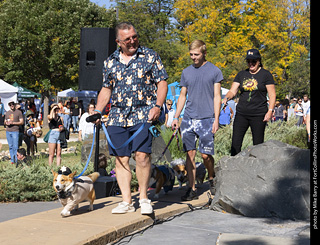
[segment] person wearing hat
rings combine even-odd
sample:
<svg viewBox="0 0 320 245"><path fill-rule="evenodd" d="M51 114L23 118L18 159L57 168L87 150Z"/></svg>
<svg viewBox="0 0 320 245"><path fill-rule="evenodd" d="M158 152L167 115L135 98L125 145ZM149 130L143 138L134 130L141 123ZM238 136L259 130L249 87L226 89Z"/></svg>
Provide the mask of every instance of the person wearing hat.
<svg viewBox="0 0 320 245"><path fill-rule="evenodd" d="M24 121L22 113L20 110L16 110L14 101L10 101L8 104L10 108L5 114L5 122L4 122L6 126L6 137L8 142L10 155L12 164L17 162L17 153L19 141L19 126L24 124Z"/></svg>
<svg viewBox="0 0 320 245"><path fill-rule="evenodd" d="M48 116L49 127L51 131L50 132L48 143L49 147L49 166L51 166L52 165L55 153L56 153L56 156L57 166L60 166L61 162L61 143L59 139L60 133L64 129L63 124L63 118L58 115L60 110L58 104L55 104L55 103L50 106L51 108L50 114Z"/></svg>
<svg viewBox="0 0 320 245"><path fill-rule="evenodd" d="M264 133L266 124L272 117L274 111L276 96L274 81L272 74L267 70L263 68L260 52L256 49L249 49L246 54L246 60L248 67L248 69L239 72L236 76L229 91L223 100L224 105L229 100L236 96L240 89L240 96L233 127L233 131L231 151L231 155L234 156L240 152L241 150L243 139L246 132L249 127L251 128L253 140L253 144L256 145L264 142ZM267 102L267 94L269 98L269 105Z"/></svg>

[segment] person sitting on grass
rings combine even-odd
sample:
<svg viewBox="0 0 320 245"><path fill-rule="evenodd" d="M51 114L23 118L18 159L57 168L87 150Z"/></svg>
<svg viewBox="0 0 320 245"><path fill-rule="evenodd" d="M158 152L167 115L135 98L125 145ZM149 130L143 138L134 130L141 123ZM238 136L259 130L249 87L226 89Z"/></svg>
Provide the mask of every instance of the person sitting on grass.
<svg viewBox="0 0 320 245"><path fill-rule="evenodd" d="M105 154L101 153L99 154L98 167L98 171L101 177L102 176L108 176L108 174L106 170L107 164L107 158Z"/></svg>
<svg viewBox="0 0 320 245"><path fill-rule="evenodd" d="M27 156L26 151L24 148L19 148L17 151L17 158L16 169L19 166L30 166L31 164L32 158L29 156Z"/></svg>
<svg viewBox="0 0 320 245"><path fill-rule="evenodd" d="M41 129L37 128L30 128L28 129L27 129L24 135L24 142L26 143L27 147L27 155L30 156L30 151L33 158L35 152L37 152L37 138L41 137L43 133Z"/></svg>

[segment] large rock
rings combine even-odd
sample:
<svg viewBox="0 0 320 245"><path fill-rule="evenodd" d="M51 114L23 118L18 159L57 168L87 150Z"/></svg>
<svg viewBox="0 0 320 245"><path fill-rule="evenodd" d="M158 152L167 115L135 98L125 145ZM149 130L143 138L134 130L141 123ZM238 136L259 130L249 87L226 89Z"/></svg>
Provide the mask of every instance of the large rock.
<svg viewBox="0 0 320 245"><path fill-rule="evenodd" d="M228 212L251 217L278 217L284 219L289 219L308 220L310 217L310 150L301 149L278 141L269 141L259 145L252 146L233 157L228 156L221 159L216 166L216 193L210 208L219 211L224 210Z"/></svg>
<svg viewBox="0 0 320 245"><path fill-rule="evenodd" d="M153 139L152 143L152 147L151 162L154 163L158 160L166 146L166 145L162 137L161 136ZM81 152L81 160L82 162L86 162L90 152L92 144L92 136L91 136L83 142ZM99 153L103 153L109 158L111 158L110 154L109 156L108 144L104 133L101 129L100 133L99 148ZM164 161L171 162L172 160L171 155L169 150L167 148L167 150L164 155L160 160L160 161ZM94 162L95 147L94 145L93 154L92 152L91 162ZM135 162L131 157L130 161L130 165L131 165L135 166Z"/></svg>
<svg viewBox="0 0 320 245"><path fill-rule="evenodd" d="M166 146L165 142L161 136L157 137L153 137L152 142L152 148L151 159L151 163L154 164L165 161L170 162L172 161L171 153L170 153L169 149L167 149L163 157L161 159L160 157ZM132 156L129 161L130 167L132 169L134 169L136 165L136 163Z"/></svg>
<svg viewBox="0 0 320 245"><path fill-rule="evenodd" d="M93 135L91 135L91 136L83 141L81 151L81 160L82 162L86 162L90 153L91 148L92 144L92 139ZM106 158L111 158L109 154L109 152L106 138L103 131L101 130L100 129L99 148L99 153L103 153L108 157ZM93 150L92 155L90 161L94 163L96 145L95 147L95 144Z"/></svg>
<svg viewBox="0 0 320 245"><path fill-rule="evenodd" d="M152 146L151 163L155 163L159 160L161 162L165 161L170 162L172 161L171 153L170 153L169 149L167 149L164 155L161 159L159 159L166 146L166 144L162 137L160 136L158 137L153 137Z"/></svg>

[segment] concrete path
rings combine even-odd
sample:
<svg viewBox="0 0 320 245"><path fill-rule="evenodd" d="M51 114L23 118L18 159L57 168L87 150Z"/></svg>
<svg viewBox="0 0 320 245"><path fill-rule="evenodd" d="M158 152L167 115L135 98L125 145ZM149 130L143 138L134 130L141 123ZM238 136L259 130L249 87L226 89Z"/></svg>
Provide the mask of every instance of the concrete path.
<svg viewBox="0 0 320 245"><path fill-rule="evenodd" d="M120 215L111 214L111 210L121 201L121 196L103 198L95 200L93 212L87 212L88 202L81 203L79 210L74 212L74 215L63 219L60 215L62 208L58 202L38 203L0 204L0 244L107 244L118 240L118 244L186 244L213 244L228 245L245 244L258 245L279 244L283 245L310 244L309 224L307 222L287 221L275 219L250 218L224 213L220 213L209 210L197 210L191 212L190 208L204 206L208 201L208 184L204 184L200 190L200 199L189 202L181 202L180 198L186 190L180 190L176 187L167 195L161 195L158 201L153 199L154 215L149 216L141 215L138 205L138 193L132 195L137 212ZM134 236L124 237L134 232ZM172 216L183 214L173 219ZM154 195L152 190L150 196ZM150 227L145 231L145 227Z"/></svg>

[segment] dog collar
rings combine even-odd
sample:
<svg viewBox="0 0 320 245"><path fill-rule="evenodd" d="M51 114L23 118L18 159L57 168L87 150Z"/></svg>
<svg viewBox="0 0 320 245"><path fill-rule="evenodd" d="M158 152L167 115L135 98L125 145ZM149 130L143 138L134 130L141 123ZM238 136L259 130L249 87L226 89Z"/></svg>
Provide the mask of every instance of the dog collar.
<svg viewBox="0 0 320 245"><path fill-rule="evenodd" d="M65 199L71 196L74 190L75 183L73 181L72 183L68 185L65 189L65 190L62 191L57 193L58 197L61 199Z"/></svg>
<svg viewBox="0 0 320 245"><path fill-rule="evenodd" d="M60 192L57 193L57 194L60 199L65 199L71 196L72 194L72 192L68 192L62 191Z"/></svg>

